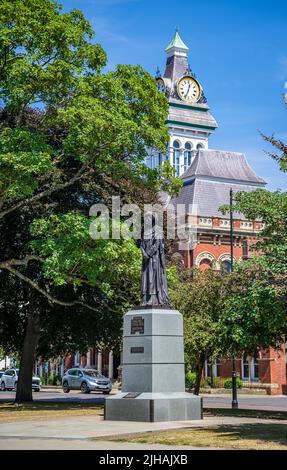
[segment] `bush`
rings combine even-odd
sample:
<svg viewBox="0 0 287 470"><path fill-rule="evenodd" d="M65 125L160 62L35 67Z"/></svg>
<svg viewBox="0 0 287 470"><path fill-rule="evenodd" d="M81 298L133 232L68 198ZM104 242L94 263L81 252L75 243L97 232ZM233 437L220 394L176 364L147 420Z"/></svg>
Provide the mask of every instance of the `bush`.
<svg viewBox="0 0 287 470"><path fill-rule="evenodd" d="M213 388L224 388L224 386L225 380L220 377L216 377L214 378L213 379Z"/></svg>
<svg viewBox="0 0 287 470"><path fill-rule="evenodd" d="M60 374L58 374L54 376L54 385L60 386L62 383L62 378Z"/></svg>
<svg viewBox="0 0 287 470"><path fill-rule="evenodd" d="M42 377L41 381L43 385L61 385L62 382L61 377L60 375L51 374L51 375L44 377Z"/></svg>
<svg viewBox="0 0 287 470"><path fill-rule="evenodd" d="M229 378L224 381L224 388L227 389L232 389L232 380L233 379ZM237 387L239 389L243 388L242 387L242 380L239 378L236 379Z"/></svg>
<svg viewBox="0 0 287 470"><path fill-rule="evenodd" d="M54 385L54 375L52 374L48 376L47 379L47 385Z"/></svg>
<svg viewBox="0 0 287 470"><path fill-rule="evenodd" d="M195 372L187 372L185 378L185 380L186 388L190 390L191 389L193 388L195 384L196 376Z"/></svg>
<svg viewBox="0 0 287 470"><path fill-rule="evenodd" d="M211 379L207 377L208 378L202 379L201 380L201 387L206 388L204 387L210 388L211 386Z"/></svg>
<svg viewBox="0 0 287 470"><path fill-rule="evenodd" d="M48 376L46 375L42 375L44 376L40 377L41 385L47 385L47 380Z"/></svg>

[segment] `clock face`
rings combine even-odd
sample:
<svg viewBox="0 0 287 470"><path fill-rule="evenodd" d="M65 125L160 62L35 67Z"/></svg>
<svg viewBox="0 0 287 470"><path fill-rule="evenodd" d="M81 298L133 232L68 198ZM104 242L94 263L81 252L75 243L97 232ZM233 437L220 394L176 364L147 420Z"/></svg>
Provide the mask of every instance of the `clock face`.
<svg viewBox="0 0 287 470"><path fill-rule="evenodd" d="M162 78L158 78L156 81L156 85L159 91L163 92L164 94L165 90L165 84Z"/></svg>
<svg viewBox="0 0 287 470"><path fill-rule="evenodd" d="M201 89L199 83L193 78L188 76L184 76L186 77L181 78L178 83L178 93L181 99L185 101L192 102L196 102L199 100L201 93Z"/></svg>

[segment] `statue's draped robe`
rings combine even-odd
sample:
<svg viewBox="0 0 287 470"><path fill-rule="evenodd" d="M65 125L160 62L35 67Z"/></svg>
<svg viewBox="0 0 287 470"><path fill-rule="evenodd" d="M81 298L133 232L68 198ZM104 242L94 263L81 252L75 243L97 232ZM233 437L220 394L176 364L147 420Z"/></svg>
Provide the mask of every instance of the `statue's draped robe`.
<svg viewBox="0 0 287 470"><path fill-rule="evenodd" d="M142 239L141 248L143 256L142 267L142 286L141 290L142 298L142 305L169 305L165 265L164 248L162 239L156 239L154 235L151 239Z"/></svg>

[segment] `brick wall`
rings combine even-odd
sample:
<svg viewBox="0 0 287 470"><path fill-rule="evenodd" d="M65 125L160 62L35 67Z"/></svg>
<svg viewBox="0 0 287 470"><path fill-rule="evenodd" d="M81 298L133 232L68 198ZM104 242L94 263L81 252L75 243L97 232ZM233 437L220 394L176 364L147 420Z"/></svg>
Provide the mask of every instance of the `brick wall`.
<svg viewBox="0 0 287 470"><path fill-rule="evenodd" d="M265 351L262 351L260 356L259 363L259 371L260 381L263 383L273 384L268 391L269 394L276 395L287 394L286 379L286 372L285 345L283 344L280 351L275 350L271 348Z"/></svg>

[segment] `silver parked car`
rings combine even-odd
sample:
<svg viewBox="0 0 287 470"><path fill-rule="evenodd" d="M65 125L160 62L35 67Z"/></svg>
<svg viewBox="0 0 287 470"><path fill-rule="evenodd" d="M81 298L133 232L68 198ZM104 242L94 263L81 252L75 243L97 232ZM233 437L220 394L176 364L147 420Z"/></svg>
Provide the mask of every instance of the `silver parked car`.
<svg viewBox="0 0 287 470"><path fill-rule="evenodd" d="M5 391L6 389L10 390L18 388L17 387L19 373L19 369L9 369L5 371L1 377L1 391ZM32 390L35 391L39 392L41 389L40 382L40 378L36 376L32 376Z"/></svg>
<svg viewBox="0 0 287 470"><path fill-rule="evenodd" d="M110 380L102 375L97 371L93 369L70 368L63 376L62 381L63 390L66 394L71 390L80 390L84 393L89 393L92 391L99 391L105 394L109 394L112 388L112 385Z"/></svg>

